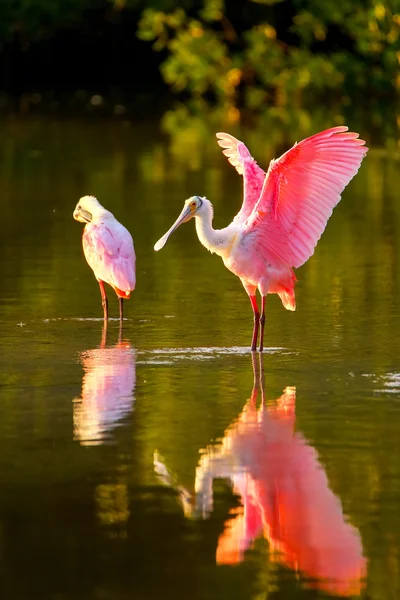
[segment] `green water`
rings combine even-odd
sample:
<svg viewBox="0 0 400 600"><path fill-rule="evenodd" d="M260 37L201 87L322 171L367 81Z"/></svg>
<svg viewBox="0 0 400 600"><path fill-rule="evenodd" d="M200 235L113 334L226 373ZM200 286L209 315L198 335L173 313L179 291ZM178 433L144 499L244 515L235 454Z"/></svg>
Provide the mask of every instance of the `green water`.
<svg viewBox="0 0 400 600"><path fill-rule="evenodd" d="M386 600L400 597L400 252L399 155L367 129L361 132L372 147L357 177L347 188L313 256L297 273L297 311L289 314L274 295L267 298L264 407L249 402L258 365L249 351L252 327L251 305L238 279L198 243L192 222L178 230L159 254L151 248L180 212L184 199L194 194L205 195L214 203L216 228L228 224L240 205L241 180L220 153L211 131L204 123L167 133L154 121L135 123L11 119L1 124L0 151L1 234L0 239L0 585L4 599L82 599L317 599L339 594ZM137 258L137 289L126 304L123 332L112 319L104 333L98 285L81 254L82 227L71 218L77 199L84 194L95 194L133 234ZM219 124L248 142L262 167L300 137L274 129L274 137ZM352 578L338 570L330 580L318 575L338 564L355 564ZM110 290L110 315L118 317L118 303ZM255 512L243 534L243 517ZM306 135L333 124L326 122Z"/></svg>

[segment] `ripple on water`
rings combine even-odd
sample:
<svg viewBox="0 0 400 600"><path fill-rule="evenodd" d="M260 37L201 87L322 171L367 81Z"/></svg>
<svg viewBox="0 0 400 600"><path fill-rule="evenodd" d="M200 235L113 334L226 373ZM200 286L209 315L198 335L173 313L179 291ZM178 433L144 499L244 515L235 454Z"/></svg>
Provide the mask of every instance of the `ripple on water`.
<svg viewBox="0 0 400 600"><path fill-rule="evenodd" d="M103 322L105 318L101 317L57 317L55 318L51 318L43 319L42 322L45 323L61 321L73 321L84 322L88 321L93 322ZM119 322L121 318L117 317L109 317L107 321L114 321ZM128 321L133 320L125 317L124 316L123 321Z"/></svg>
<svg viewBox="0 0 400 600"><path fill-rule="evenodd" d="M184 360L201 361L212 360L221 356L232 355L247 355L251 352L248 347L231 346L233 347L204 347L182 348L164 348L149 350L144 352L140 352L143 358L139 361L143 364L173 364L179 361ZM287 354L293 354L285 348L277 347L264 348L264 354L274 354L278 353Z"/></svg>
<svg viewBox="0 0 400 600"><path fill-rule="evenodd" d="M369 377L373 379L374 383L381 387L374 388L374 393L379 394L393 394L400 395L400 373L394 373L390 372L382 376L379 376L375 374L364 374L365 377Z"/></svg>

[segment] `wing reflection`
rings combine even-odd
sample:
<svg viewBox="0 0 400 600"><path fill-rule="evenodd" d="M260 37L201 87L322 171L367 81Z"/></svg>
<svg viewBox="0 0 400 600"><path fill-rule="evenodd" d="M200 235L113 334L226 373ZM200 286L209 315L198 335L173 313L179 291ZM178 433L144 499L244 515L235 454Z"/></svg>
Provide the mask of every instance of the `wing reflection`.
<svg viewBox="0 0 400 600"><path fill-rule="evenodd" d="M135 352L128 342L121 339L121 329L117 345L106 348L107 324L103 329L102 339L99 348L88 350L81 353L80 358L84 371L81 398L74 399L73 409L74 439L86 446L102 444L107 436L107 432L118 425L118 422L132 410L136 378L135 365Z"/></svg>
<svg viewBox="0 0 400 600"><path fill-rule="evenodd" d="M308 586L346 596L360 593L366 572L366 563L358 530L345 520L340 501L329 488L329 483L316 451L300 432L295 431L295 411L296 387L287 387L282 394L273 404L265 402L262 364L260 371L253 356L254 384L252 393L237 420L227 429L219 445L211 445L202 451L195 478L195 498L191 505L191 516L208 517L213 509L213 479L220 478L229 479L234 491L240 499L241 507L232 511L223 533L219 538L216 556L217 564L234 564L243 560L244 553L256 538L263 537L269 541L270 559L301 573ZM154 464L160 478L166 483L173 484L171 477L158 457ZM188 514L187 492L183 494L182 489L175 485L186 514ZM257 409L257 397L261 387L261 404Z"/></svg>

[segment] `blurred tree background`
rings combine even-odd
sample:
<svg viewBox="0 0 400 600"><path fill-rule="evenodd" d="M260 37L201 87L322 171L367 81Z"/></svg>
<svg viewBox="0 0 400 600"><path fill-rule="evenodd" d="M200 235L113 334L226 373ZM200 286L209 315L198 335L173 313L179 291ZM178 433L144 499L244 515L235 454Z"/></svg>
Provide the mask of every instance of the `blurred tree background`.
<svg viewBox="0 0 400 600"><path fill-rule="evenodd" d="M229 108L233 118L238 110L259 111L267 106L303 107L317 101L346 105L384 104L397 101L400 89L400 0L241 0L60 0L3 0L0 5L0 88L4 96L19 100L29 94L33 94L30 104L40 103L44 93L54 102L65 96L97 94L112 100L113 106L120 106L142 94L158 99L163 91L177 93L187 101L193 99Z"/></svg>

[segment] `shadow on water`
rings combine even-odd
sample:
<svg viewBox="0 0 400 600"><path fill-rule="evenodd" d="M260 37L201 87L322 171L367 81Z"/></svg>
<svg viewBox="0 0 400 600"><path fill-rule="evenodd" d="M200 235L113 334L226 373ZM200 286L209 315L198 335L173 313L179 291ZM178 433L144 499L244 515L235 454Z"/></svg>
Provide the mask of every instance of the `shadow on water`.
<svg viewBox="0 0 400 600"><path fill-rule="evenodd" d="M265 395L263 356L252 353L254 383L251 395L238 418L225 430L223 438L201 450L195 476L194 495L178 483L169 471L158 452L154 452L154 468L161 482L176 489L185 517L209 519L213 512L213 482L218 479L228 480L241 505L230 510L223 533L219 536L216 551L216 565L235 565L245 560L245 552L251 548L257 539L263 537L269 543L269 560L298 572L305 586L322 590L335 595L348 596L361 594L366 576L366 563L359 531L345 519L340 499L331 491L326 474L313 447L295 427L296 388L288 386L275 401L267 401ZM257 408L257 399L261 389L261 404Z"/></svg>

